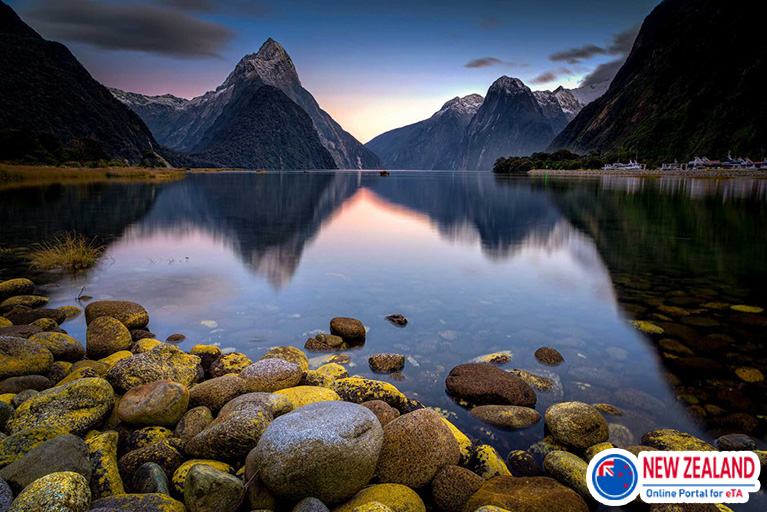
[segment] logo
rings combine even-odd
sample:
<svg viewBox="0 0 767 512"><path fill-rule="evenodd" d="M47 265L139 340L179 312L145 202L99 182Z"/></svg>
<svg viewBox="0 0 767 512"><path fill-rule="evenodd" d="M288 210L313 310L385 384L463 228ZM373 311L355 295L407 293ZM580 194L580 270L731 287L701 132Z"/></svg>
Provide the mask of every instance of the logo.
<svg viewBox="0 0 767 512"><path fill-rule="evenodd" d="M631 453L617 449L610 449L599 453L589 464L587 475L587 485L592 495L599 501L605 504L616 505L622 505L631 501L636 497L639 478L636 459Z"/></svg>
<svg viewBox="0 0 767 512"><path fill-rule="evenodd" d="M754 452L694 452L690 451L678 452L656 451L641 452L638 457L623 449L609 449L599 453L589 463L587 473L587 485L592 496L599 502L608 505L619 506L632 502L638 495L646 503L746 503L751 493L759 491L760 461Z"/></svg>

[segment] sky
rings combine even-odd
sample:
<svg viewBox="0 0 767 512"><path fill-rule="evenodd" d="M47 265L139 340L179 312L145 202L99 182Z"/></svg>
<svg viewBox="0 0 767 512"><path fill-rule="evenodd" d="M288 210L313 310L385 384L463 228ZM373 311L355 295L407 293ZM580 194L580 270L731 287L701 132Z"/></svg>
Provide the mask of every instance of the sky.
<svg viewBox="0 0 767 512"><path fill-rule="evenodd" d="M217 88L244 55L255 52L269 36L279 42L291 56L303 84L331 116L363 143L385 131L428 118L452 97L476 93L484 94L495 79L504 75L519 77L534 90L573 87L611 76L619 68L642 21L659 0L480 0L476 1L436 0L341 1L291 0L6 0L28 23L46 38L64 42L96 79L108 86L151 95L170 93L187 99Z"/></svg>

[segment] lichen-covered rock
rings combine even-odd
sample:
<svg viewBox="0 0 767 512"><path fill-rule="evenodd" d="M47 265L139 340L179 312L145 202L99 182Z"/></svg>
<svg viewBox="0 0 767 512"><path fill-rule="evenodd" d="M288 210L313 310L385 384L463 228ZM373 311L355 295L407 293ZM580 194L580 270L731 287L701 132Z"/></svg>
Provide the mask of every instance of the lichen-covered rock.
<svg viewBox="0 0 767 512"><path fill-rule="evenodd" d="M183 492L185 504L190 512L229 512L235 509L239 503L244 489L243 482L238 478L228 473L205 464L196 464L190 469L186 478Z"/></svg>
<svg viewBox="0 0 767 512"><path fill-rule="evenodd" d="M533 457L527 452L523 450L512 450L507 457L507 465L514 476L521 477L528 477L539 476L543 474L542 470Z"/></svg>
<svg viewBox="0 0 767 512"><path fill-rule="evenodd" d="M364 486L374 474L383 436L380 424L372 412L358 405L345 402L324 402L307 405L274 420L269 426L256 447L246 458L246 480L259 471L263 483L278 497L291 501L296 501L308 497L314 497L328 504L335 504L350 498Z"/></svg>
<svg viewBox="0 0 767 512"><path fill-rule="evenodd" d="M471 409L471 414L482 421L498 428L509 429L523 429L531 426L540 421L541 417L537 411L528 407L501 405L482 405Z"/></svg>
<svg viewBox="0 0 767 512"><path fill-rule="evenodd" d="M212 345L197 344L192 347L189 352L190 354L195 355L201 358L201 363L204 371L208 372L212 363L222 355L222 351L218 346Z"/></svg>
<svg viewBox="0 0 767 512"><path fill-rule="evenodd" d="M319 367L316 371L320 374L325 375L329 377L334 381L345 378L349 377L348 372L344 367L339 364L335 363L328 363Z"/></svg>
<svg viewBox="0 0 767 512"><path fill-rule="evenodd" d="M546 477L526 477L518 478L510 476L498 476L487 481L464 505L463 512L472 512L485 505L493 506L512 511L517 510L522 510L526 512L588 512L588 507L581 497L575 492L560 484L556 480Z"/></svg>
<svg viewBox="0 0 767 512"><path fill-rule="evenodd" d="M331 334L338 336L344 339L345 342L355 342L364 341L366 334L366 330L364 324L357 319L345 317L336 317L331 320L330 325L330 330Z"/></svg>
<svg viewBox="0 0 767 512"><path fill-rule="evenodd" d="M165 427L157 426L148 426L131 432L126 435L122 435L118 446L120 454L140 449L164 440L170 439L174 437L174 432Z"/></svg>
<svg viewBox="0 0 767 512"><path fill-rule="evenodd" d="M67 433L63 430L44 426L24 430L0 440L0 467L4 467L20 459L30 451L44 442Z"/></svg>
<svg viewBox="0 0 767 512"><path fill-rule="evenodd" d="M469 363L456 366L450 372L446 380L447 391L452 395L477 405L517 405L527 407L534 407L537 399L534 391L525 381L520 378L492 365L481 363Z"/></svg>
<svg viewBox="0 0 767 512"><path fill-rule="evenodd" d="M54 358L50 351L38 344L26 339L7 336L0 336L0 379L5 379L11 377L35 374L46 374L53 363Z"/></svg>
<svg viewBox="0 0 767 512"><path fill-rule="evenodd" d="M448 420L443 417L442 420L449 429L459 447L459 465L466 466L468 463L472 454L473 448L473 443L465 434Z"/></svg>
<svg viewBox="0 0 767 512"><path fill-rule="evenodd" d="M86 444L90 457L92 471L90 482L91 495L93 500L118 494L125 494L123 482L119 472L117 461L117 452L118 434L114 431L109 431L94 436L86 440Z"/></svg>
<svg viewBox="0 0 767 512"><path fill-rule="evenodd" d="M333 512L352 512L358 509L362 510L366 505L373 504L381 504L394 512L425 512L426 508L420 496L412 489L404 485L387 483L389 484L378 484L369 486L361 490L348 501L334 509ZM372 512L370 509L364 509Z"/></svg>
<svg viewBox="0 0 767 512"><path fill-rule="evenodd" d="M99 378L83 378L67 384L40 392L39 394L23 403L16 411L13 418L8 422L8 430L12 433L16 433L26 429L44 426L63 430L70 433L81 435L104 420L110 413L115 401L114 391L106 380Z"/></svg>
<svg viewBox="0 0 767 512"><path fill-rule="evenodd" d="M616 448L616 446L608 442L599 443L588 448L583 451L583 457L586 462L590 462L590 460L603 451L610 449Z"/></svg>
<svg viewBox="0 0 767 512"><path fill-rule="evenodd" d="M190 397L189 389L184 385L168 380L159 380L151 383L134 387L127 391L118 404L117 413L123 422L134 425L156 425L168 427L175 426L188 408Z"/></svg>
<svg viewBox="0 0 767 512"><path fill-rule="evenodd" d="M368 362L371 369L376 372L385 373L389 373L401 370L404 368L405 362L405 356L401 354L387 353L379 353L381 354L376 354L370 357Z"/></svg>
<svg viewBox="0 0 767 512"><path fill-rule="evenodd" d="M642 436L641 443L646 446L667 451L716 451L716 448L710 444L696 437L684 432L673 429L660 429L648 432Z"/></svg>
<svg viewBox="0 0 767 512"><path fill-rule="evenodd" d="M333 390L335 386L335 380L326 375L318 373L316 370L310 370L303 373L299 385L306 386L318 386Z"/></svg>
<svg viewBox="0 0 767 512"><path fill-rule="evenodd" d="M88 511L91 501L91 496L87 480L82 475L72 472L59 472L49 474L37 480L27 487L14 501L8 512L30 512L47 511L84 512Z"/></svg>
<svg viewBox="0 0 767 512"><path fill-rule="evenodd" d="M171 481L174 489L180 495L184 495L184 488L187 475L194 465L205 465L213 468L217 470L225 472L229 474L234 474L234 469L230 465L220 461L209 459L191 459L180 465L173 474Z"/></svg>
<svg viewBox="0 0 767 512"><path fill-rule="evenodd" d="M34 325L46 332L54 331L61 332L61 330L58 325L53 319L49 318L39 318L29 325Z"/></svg>
<svg viewBox="0 0 767 512"><path fill-rule="evenodd" d="M85 316L86 322L89 326L96 319L102 317L111 317L116 319L130 330L145 328L149 322L149 316L146 310L140 305L136 303L127 301L96 301L89 304L85 309Z"/></svg>
<svg viewBox="0 0 767 512"><path fill-rule="evenodd" d="M190 389L190 407L207 406L212 412L218 412L224 405L233 399L249 391L247 381L234 374L228 374L223 376L214 378L197 384Z"/></svg>
<svg viewBox="0 0 767 512"><path fill-rule="evenodd" d="M458 466L451 466L442 467L436 474L433 479L431 487L431 494L435 504L440 511L447 512L461 512L466 502L481 488L485 481L483 478L469 470Z"/></svg>
<svg viewBox="0 0 767 512"><path fill-rule="evenodd" d="M479 363L483 363L492 364L497 366L501 366L509 363L512 359L512 353L509 351L501 351L482 355L475 358L470 362Z"/></svg>
<svg viewBox="0 0 767 512"><path fill-rule="evenodd" d="M252 360L247 356L241 353L233 352L232 353L224 354L215 360L210 366L208 371L212 377L218 377L229 374L238 374L248 366L252 364Z"/></svg>
<svg viewBox="0 0 767 512"><path fill-rule="evenodd" d="M282 396L290 400L293 410L297 409L306 405L319 402L336 401L341 400L338 394L334 391L323 387L311 386L298 386L276 391L275 394Z"/></svg>
<svg viewBox="0 0 767 512"><path fill-rule="evenodd" d="M17 493L24 489L36 480L51 473L66 472L73 472L82 475L86 481L90 481L92 471L88 451L84 441L75 435L67 434L50 439L37 446L18 460L0 470L0 477L9 484L12 490Z"/></svg>
<svg viewBox="0 0 767 512"><path fill-rule="evenodd" d="M13 325L13 323L9 320L2 316L0 316L0 328L5 328L14 326Z"/></svg>
<svg viewBox="0 0 767 512"><path fill-rule="evenodd" d="M155 493L153 494L123 494L101 499L93 502L91 510L101 510L99 509L124 511L129 512L186 512L186 508L184 504L164 494Z"/></svg>
<svg viewBox="0 0 767 512"><path fill-rule="evenodd" d="M133 492L144 494L151 493L158 493L170 496L171 494L168 478L161 466L153 462L148 462L141 465L134 474L132 485Z"/></svg>
<svg viewBox="0 0 767 512"><path fill-rule="evenodd" d="M48 350L53 354L54 359L66 361L73 363L82 359L85 355L85 347L76 339L64 333L52 332L43 332L31 336L29 340L39 344Z"/></svg>
<svg viewBox="0 0 767 512"><path fill-rule="evenodd" d="M403 394L394 386L386 382L362 378L351 377L336 380L335 385L335 390L342 400L359 404L367 401L376 400L381 400L403 413L408 405L407 397Z"/></svg>
<svg viewBox="0 0 767 512"><path fill-rule="evenodd" d="M273 359L282 359L298 365L304 372L309 370L308 358L304 352L297 348L290 346L284 346L282 347L277 347L270 350L260 358L260 360Z"/></svg>
<svg viewBox="0 0 767 512"><path fill-rule="evenodd" d="M584 460L574 454L563 451L556 450L551 452L545 457L543 465L544 470L547 474L566 486L576 491L585 500L593 500L587 485L586 472L587 474L588 465Z"/></svg>
<svg viewBox="0 0 767 512"><path fill-rule="evenodd" d="M15 278L0 282L0 300L3 300L9 297L21 295L30 295L34 293L35 289L35 285L31 280L24 278Z"/></svg>
<svg viewBox="0 0 767 512"><path fill-rule="evenodd" d="M52 383L50 379L40 375L24 375L26 376L10 377L1 381L0 382L0 394L4 394L11 393L16 394L26 390L42 391L51 387Z"/></svg>
<svg viewBox="0 0 767 512"><path fill-rule="evenodd" d="M584 449L596 444L607 441L609 434L608 423L599 411L591 405L580 402L561 402L548 408L545 414L546 425L554 438L562 444L578 449Z"/></svg>
<svg viewBox="0 0 767 512"><path fill-rule="evenodd" d="M218 416L203 430L187 442L185 446L186 453L192 457L205 459L230 460L246 456L257 444L267 426L273 419L272 414L260 403L253 401L241 401L229 407L232 401L220 411Z"/></svg>
<svg viewBox="0 0 767 512"><path fill-rule="evenodd" d="M296 386L300 383L302 376L304 372L299 365L283 359L275 358L263 359L249 365L240 372L239 377L246 381L249 391L254 392L272 392Z"/></svg>
<svg viewBox="0 0 767 512"><path fill-rule="evenodd" d="M129 349L132 344L132 338L128 329L117 319L106 316L102 316L92 321L88 326L86 336L86 349L88 356L92 359L99 359L110 355L116 352Z"/></svg>
<svg viewBox="0 0 767 512"><path fill-rule="evenodd" d="M175 431L175 436L181 439L185 443L204 430L213 420L213 416L211 410L205 406L199 406L188 410L180 420L177 425Z"/></svg>
<svg viewBox="0 0 767 512"><path fill-rule="evenodd" d="M0 400L0 433L3 433L3 438L6 437L4 433L6 429L7 422L13 415L15 411L13 407L8 402L4 400ZM11 397L11 402L16 395L6 394L8 395L0 395L0 396Z"/></svg>
<svg viewBox="0 0 767 512"><path fill-rule="evenodd" d="M49 298L35 295L18 295L16 296L10 297L0 302L0 311L8 311L17 306L25 306L31 308L37 308L46 305L50 300Z"/></svg>
<svg viewBox="0 0 767 512"><path fill-rule="evenodd" d="M163 344L147 352L122 359L116 362L106 374L106 379L117 388L123 390L158 380L170 380L184 385L188 387L202 378L203 374L200 358L183 352L173 345Z"/></svg>
<svg viewBox="0 0 767 512"><path fill-rule="evenodd" d="M174 439L167 439L127 453L118 460L118 465L121 475L130 482L132 480L136 471L139 467L147 462L154 462L161 466L166 474L173 474L178 467L184 462L184 457L179 451L181 441Z"/></svg>
<svg viewBox="0 0 767 512"><path fill-rule="evenodd" d="M74 319L81 315L83 311L79 307L70 305L66 305L55 308L65 314L65 316L67 321Z"/></svg>
<svg viewBox="0 0 767 512"><path fill-rule="evenodd" d="M28 389L16 394L11 400L11 404L14 408L18 408L22 403L31 398L39 393L38 391L32 389Z"/></svg>
<svg viewBox="0 0 767 512"><path fill-rule="evenodd" d="M105 374L114 364L123 359L130 357L134 355L133 353L127 350L122 350L124 351L119 351L112 354L97 361L106 365L106 369L104 372Z"/></svg>
<svg viewBox="0 0 767 512"><path fill-rule="evenodd" d="M71 373L81 368L85 368L86 367L94 369L98 374L98 375L103 377L109 369L109 365L101 361L97 361L84 359L73 364L71 368Z"/></svg>
<svg viewBox="0 0 767 512"><path fill-rule="evenodd" d="M161 341L153 338L142 338L132 344L129 351L133 354L139 354L150 351L154 348L163 344Z"/></svg>
<svg viewBox="0 0 767 512"><path fill-rule="evenodd" d="M457 465L459 460L459 447L449 428L445 425L440 416L430 409L421 409L403 415L387 424L383 429L384 441L378 461L376 473L382 483L398 483L417 489L429 483L440 468L447 465Z"/></svg>
<svg viewBox="0 0 767 512"><path fill-rule="evenodd" d="M58 324L62 323L67 319L64 313L56 309L48 309L44 308L38 309L34 309L26 308L22 306L19 306L4 315L10 321L17 326L28 324L42 318L48 318L54 320Z"/></svg>
<svg viewBox="0 0 767 512"><path fill-rule="evenodd" d="M497 476L510 476L511 474L503 459L494 447L484 444L480 444L472 448L472 453L467 466L471 470L486 480L490 479Z"/></svg>
<svg viewBox="0 0 767 512"><path fill-rule="evenodd" d="M40 327L32 325L14 325L7 327L0 327L0 338L5 337L19 338L26 339L37 333L43 332Z"/></svg>
<svg viewBox="0 0 767 512"><path fill-rule="evenodd" d="M88 378L101 378L102 376L97 370L91 367L86 366L74 369L73 369L62 379L55 384L55 387L60 387L67 384L79 379Z"/></svg>
<svg viewBox="0 0 767 512"><path fill-rule="evenodd" d="M564 358L557 350L550 347L541 347L535 351L534 356L540 363L551 366L555 366L564 363Z"/></svg>
<svg viewBox="0 0 767 512"><path fill-rule="evenodd" d="M393 420L400 416L400 412L396 409L392 407L382 400L372 400L370 401L364 402L360 405L369 409L375 414L382 426L384 426Z"/></svg>

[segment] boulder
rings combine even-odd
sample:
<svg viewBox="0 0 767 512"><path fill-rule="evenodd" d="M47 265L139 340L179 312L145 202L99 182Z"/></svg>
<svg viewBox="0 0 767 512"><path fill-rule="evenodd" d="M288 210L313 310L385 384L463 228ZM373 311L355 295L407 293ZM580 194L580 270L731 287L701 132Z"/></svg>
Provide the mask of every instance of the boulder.
<svg viewBox="0 0 767 512"><path fill-rule="evenodd" d="M696 437L684 432L674 429L661 429L648 432L642 436L640 444L661 450L668 451L716 451L716 448L710 444Z"/></svg>
<svg viewBox="0 0 767 512"><path fill-rule="evenodd" d="M240 501L244 488L243 482L239 478L204 464L195 464L190 470L185 482L184 491L184 500L188 510L192 512L230 512L236 508Z"/></svg>
<svg viewBox="0 0 767 512"><path fill-rule="evenodd" d="M576 491L585 500L589 501L593 499L587 485L587 480L586 476L588 465L584 460L574 454L559 450L555 450L546 455L543 465L543 468L546 473L564 485Z"/></svg>
<svg viewBox="0 0 767 512"><path fill-rule="evenodd" d="M196 458L223 460L231 460L244 457L256 446L263 433L274 417L261 403L244 401L222 409L217 417L203 430L187 442L184 448L187 454Z"/></svg>
<svg viewBox="0 0 767 512"><path fill-rule="evenodd" d="M32 335L29 340L39 344L50 351L53 355L55 360L61 360L73 363L82 359L85 355L85 347L76 339L66 334L57 332L45 332Z"/></svg>
<svg viewBox="0 0 767 512"><path fill-rule="evenodd" d="M184 495L185 482L190 470L196 465L204 465L229 474L234 474L234 469L228 464L216 460L208 459L191 459L180 465L173 474L171 479L174 490L180 495Z"/></svg>
<svg viewBox="0 0 767 512"><path fill-rule="evenodd" d="M8 485L4 480L0 479L0 511L7 512L10 508L14 498L13 492Z"/></svg>
<svg viewBox="0 0 767 512"><path fill-rule="evenodd" d="M174 432L165 427L157 426L150 426L138 429L131 432L125 433L125 429L130 428L126 425L120 423L119 427L121 431L119 450L120 454L140 449L156 443L162 441L170 439L174 437Z"/></svg>
<svg viewBox="0 0 767 512"><path fill-rule="evenodd" d="M361 490L348 501L334 509L333 512L349 512L366 510L369 512L386 512L386 510L363 508L372 504L377 504L382 505L393 512L426 512L426 508L420 496L412 489L404 485L388 483L390 484L379 484L368 486Z"/></svg>
<svg viewBox="0 0 767 512"><path fill-rule="evenodd" d="M4 300L9 297L21 295L29 295L34 293L35 289L35 285L31 280L24 278L14 278L16 279L11 279L0 282L0 300Z"/></svg>
<svg viewBox="0 0 767 512"><path fill-rule="evenodd" d="M399 314L393 314L385 317L385 319L394 325L398 327L403 328L408 325L408 320L403 315Z"/></svg>
<svg viewBox="0 0 767 512"><path fill-rule="evenodd" d="M526 477L518 478L510 476L497 476L487 481L464 505L463 512L472 512L485 505L493 506L512 511L518 510L528 512L588 512L589 508L580 496L575 492L560 484L556 480L546 477Z"/></svg>
<svg viewBox="0 0 767 512"><path fill-rule="evenodd" d="M11 404L14 408L18 408L22 403L35 396L40 393L38 391L31 389L27 389L16 394L11 400Z"/></svg>
<svg viewBox="0 0 767 512"><path fill-rule="evenodd" d="M545 365L551 366L555 366L563 363L564 359L562 355L556 350L550 347L541 347L535 351L534 355L537 360L541 363Z"/></svg>
<svg viewBox="0 0 767 512"><path fill-rule="evenodd" d="M324 375L330 378L334 381L345 378L349 378L348 371L343 366L337 363L328 363L321 366L316 370L318 374Z"/></svg>
<svg viewBox="0 0 767 512"><path fill-rule="evenodd" d="M127 390L133 387L159 380L170 380L188 386L202 379L203 372L199 356L184 353L176 347L168 344L163 344L147 352L122 359L116 362L109 370L106 375L106 379L118 389Z"/></svg>
<svg viewBox="0 0 767 512"><path fill-rule="evenodd" d="M66 315L62 311L54 309L42 309L20 310L19 308L15 308L14 310L5 314L4 317L12 322L16 326L31 324L37 320L44 318L51 319L58 325L62 323L66 320Z"/></svg>
<svg viewBox="0 0 767 512"><path fill-rule="evenodd" d="M322 387L314 386L299 386L280 390L274 393L280 396L283 396L291 401L292 409L294 410L309 404L320 402L337 401L341 400L337 393L333 390Z"/></svg>
<svg viewBox="0 0 767 512"><path fill-rule="evenodd" d="M756 443L750 436L743 434L727 434L729 435L724 435L717 438L716 443L719 450L724 451L741 451L756 450Z"/></svg>
<svg viewBox="0 0 767 512"><path fill-rule="evenodd" d="M12 490L17 494L38 479L52 473L67 472L72 472L82 475L86 482L90 481L92 471L88 449L82 439L74 435L68 434L50 439L37 446L18 460L0 470L0 477L9 484Z"/></svg>
<svg viewBox="0 0 767 512"><path fill-rule="evenodd" d="M190 354L200 357L202 366L205 372L208 372L212 363L222 355L221 349L217 346L213 345L207 345L199 344L193 346L189 351Z"/></svg>
<svg viewBox="0 0 767 512"><path fill-rule="evenodd" d="M238 396L247 393L249 389L247 381L234 374L228 374L223 376L214 378L197 384L190 389L190 403L191 407L206 406L213 412L217 412L227 403Z"/></svg>
<svg viewBox="0 0 767 512"><path fill-rule="evenodd" d="M67 433L63 430L49 427L38 427L24 430L0 440L0 467L4 467L20 459L30 451L44 442Z"/></svg>
<svg viewBox="0 0 767 512"><path fill-rule="evenodd" d="M514 476L523 477L541 476L543 473L540 467L531 454L523 450L512 450L507 457L507 466L511 471Z"/></svg>
<svg viewBox="0 0 767 512"><path fill-rule="evenodd" d="M328 504L340 503L357 493L373 476L383 440L382 429L374 414L369 410L358 405L345 402L325 402L307 405L274 420L269 426L256 447L246 458L246 480L258 471L263 482L277 497L294 502L307 497L314 497ZM321 451L315 448L322 445Z"/></svg>
<svg viewBox="0 0 767 512"><path fill-rule="evenodd" d="M450 372L446 380L446 387L449 394L477 405L517 405L527 407L534 407L536 403L536 395L533 389L521 378L492 365L483 363L469 363L456 366Z"/></svg>
<svg viewBox="0 0 767 512"><path fill-rule="evenodd" d="M400 416L400 412L396 409L392 407L382 400L372 400L370 401L364 402L360 405L369 409L375 414L382 426L384 426L393 420Z"/></svg>
<svg viewBox="0 0 767 512"><path fill-rule="evenodd" d="M15 412L14 416L8 423L8 430L12 433L16 433L26 429L45 426L60 429L66 432L81 435L100 423L109 415L112 410L115 400L114 391L106 380L99 378L82 378L64 385L46 390L23 403Z"/></svg>
<svg viewBox="0 0 767 512"><path fill-rule="evenodd" d="M483 478L469 470L455 465L450 465L442 468L437 472L433 479L431 487L431 494L435 504L440 511L445 512L461 512L465 504L482 486L486 482Z"/></svg>
<svg viewBox="0 0 767 512"><path fill-rule="evenodd" d="M608 423L599 411L591 405L580 402L561 402L548 408L545 413L546 425L556 441L570 447L582 450L596 444L607 441L609 436Z"/></svg>
<svg viewBox="0 0 767 512"><path fill-rule="evenodd" d="M498 428L507 429L522 429L527 428L537 423L541 418L540 414L534 409L518 406L496 405L482 405L471 409L471 414L482 421Z"/></svg>
<svg viewBox="0 0 767 512"><path fill-rule="evenodd" d="M315 498L309 497L310 498L305 498L296 504L292 511L293 512L331 512L328 508L322 501Z"/></svg>
<svg viewBox="0 0 767 512"><path fill-rule="evenodd" d="M283 359L273 358L269 358L260 360L246 367L239 373L239 377L246 381L249 391L254 392L272 392L299 385L304 372L299 365Z"/></svg>
<svg viewBox="0 0 767 512"><path fill-rule="evenodd" d="M132 485L132 491L143 494L156 493L164 494L169 496L171 495L168 478L161 466L153 462L146 462L139 467L134 474Z"/></svg>
<svg viewBox="0 0 767 512"><path fill-rule="evenodd" d="M389 373L402 370L405 364L405 356L401 354L385 353L370 355L369 362L369 366L373 371L383 373Z"/></svg>
<svg viewBox="0 0 767 512"><path fill-rule="evenodd" d="M126 327L130 330L139 329L143 329L149 324L149 316L146 310L140 305L134 302L124 301L96 301L90 303L85 309L85 316L86 322L89 326L96 319L102 317L110 317L118 320Z"/></svg>
<svg viewBox="0 0 767 512"><path fill-rule="evenodd" d="M304 372L309 370L308 358L304 352L297 348L290 346L284 346L282 347L277 347L270 350L260 358L260 360L273 359L280 359L288 361L298 365Z"/></svg>
<svg viewBox="0 0 767 512"><path fill-rule="evenodd" d="M6 327L0 327L0 338L5 337L19 338L26 339L37 333L44 332L40 327L33 325L13 325Z"/></svg>
<svg viewBox="0 0 767 512"><path fill-rule="evenodd" d="M247 355L236 352L231 352L233 353L224 354L215 360L210 366L208 370L212 377L218 377L229 374L238 374L253 362Z"/></svg>
<svg viewBox="0 0 767 512"><path fill-rule="evenodd" d="M90 458L91 466L91 472L90 487L93 500L119 494L125 493L123 482L118 468L117 453L118 433L114 431L108 431L91 437L85 441Z"/></svg>
<svg viewBox="0 0 767 512"><path fill-rule="evenodd" d="M445 425L440 416L430 409L421 409L403 415L387 424L383 429L383 442L376 472L381 483L398 483L415 489L423 487L430 482L438 470L444 466L457 464L459 460L459 447L449 428Z"/></svg>
<svg viewBox="0 0 767 512"><path fill-rule="evenodd" d="M178 451L182 443L176 439L167 439L129 452L123 456L118 461L118 465L121 475L129 481L132 481L139 467L148 462L155 462L163 469L166 474L173 474L178 467L184 462L184 456Z"/></svg>
<svg viewBox="0 0 767 512"><path fill-rule="evenodd" d="M373 400L382 400L402 413L406 411L409 403L408 399L396 387L391 384L386 382L362 378L355 378L351 377L336 380L335 385L335 390L342 400L359 404L365 402Z"/></svg>
<svg viewBox="0 0 767 512"><path fill-rule="evenodd" d="M37 308L46 305L50 300L49 298L37 295L15 295L17 296L10 297L0 302L0 311L8 311L12 310L17 306L24 306L30 308Z"/></svg>
<svg viewBox="0 0 767 512"><path fill-rule="evenodd" d="M362 322L354 318L342 317L336 317L331 320L330 325L330 330L331 334L338 336L344 339L345 342L355 342L364 341L366 334L366 329Z"/></svg>
<svg viewBox="0 0 767 512"><path fill-rule="evenodd" d="M88 324L86 336L86 349L88 356L92 359L97 359L105 357L119 351L131 349L132 343L132 338L128 329L118 320L111 317L103 316L97 318Z"/></svg>
<svg viewBox="0 0 767 512"><path fill-rule="evenodd" d="M21 338L6 336L0 336L0 379L5 379L11 377L36 374L46 374L53 363L54 358L50 351L35 342Z"/></svg>
<svg viewBox="0 0 767 512"><path fill-rule="evenodd" d="M181 439L185 443L204 430L213 420L213 416L211 410L205 406L199 406L188 410L182 417L176 426L175 431L175 436Z"/></svg>
<svg viewBox="0 0 767 512"><path fill-rule="evenodd" d="M167 380L159 380L151 383L133 387L124 394L117 407L117 414L124 423L135 425L155 425L169 427L175 426L186 411L189 405L190 395L188 388L181 384Z"/></svg>
<svg viewBox="0 0 767 512"><path fill-rule="evenodd" d="M26 390L31 390L42 391L51 387L53 384L50 379L41 375L23 375L25 376L11 377L0 381L0 394L16 394Z"/></svg>
<svg viewBox="0 0 767 512"><path fill-rule="evenodd" d="M495 476L509 476L511 474L503 459L495 448L486 444L480 444L472 447L467 467L487 481Z"/></svg>
<svg viewBox="0 0 767 512"><path fill-rule="evenodd" d="M87 480L82 475L72 472L55 472L38 479L17 496L9 510L15 512L51 511L84 512L90 510L91 496Z"/></svg>
<svg viewBox="0 0 767 512"><path fill-rule="evenodd" d="M102 509L113 511L132 512L186 512L186 508L184 504L164 494L155 493L153 494L130 494L116 495L108 498L104 498L93 502L91 510L95 511Z"/></svg>

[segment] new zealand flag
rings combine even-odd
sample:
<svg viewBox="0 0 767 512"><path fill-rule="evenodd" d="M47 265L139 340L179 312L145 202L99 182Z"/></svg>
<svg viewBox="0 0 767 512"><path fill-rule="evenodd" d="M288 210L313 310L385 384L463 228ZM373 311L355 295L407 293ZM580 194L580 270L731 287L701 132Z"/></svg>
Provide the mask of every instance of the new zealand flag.
<svg viewBox="0 0 767 512"><path fill-rule="evenodd" d="M599 462L593 476L596 488L605 498L612 499L619 499L626 496L634 490L637 480L636 469L631 461L620 456L610 456Z"/></svg>

